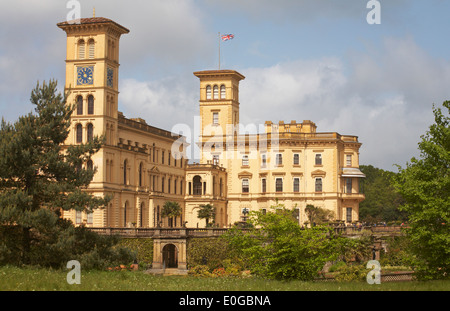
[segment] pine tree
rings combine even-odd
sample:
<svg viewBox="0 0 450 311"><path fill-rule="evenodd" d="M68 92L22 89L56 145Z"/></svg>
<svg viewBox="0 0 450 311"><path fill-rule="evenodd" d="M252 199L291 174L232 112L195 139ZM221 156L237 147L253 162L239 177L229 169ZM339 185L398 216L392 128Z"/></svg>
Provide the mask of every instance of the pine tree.
<svg viewBox="0 0 450 311"><path fill-rule="evenodd" d="M95 173L96 169L83 168L88 160L98 151L102 144L103 138L95 137L89 143L67 146L63 146L70 129L70 118L75 106L66 103L67 94L56 94L57 86L57 81L51 81L40 86L38 81L36 88L31 93L31 102L35 107L34 112L21 117L13 124L6 122L2 119L0 130L0 226L14 230L16 235L21 236L21 243L15 243L16 250L21 253L21 261L25 264L30 263L31 247L42 239L60 223L61 211L75 210L89 212L106 204L110 198L95 197L82 190L87 188Z"/></svg>

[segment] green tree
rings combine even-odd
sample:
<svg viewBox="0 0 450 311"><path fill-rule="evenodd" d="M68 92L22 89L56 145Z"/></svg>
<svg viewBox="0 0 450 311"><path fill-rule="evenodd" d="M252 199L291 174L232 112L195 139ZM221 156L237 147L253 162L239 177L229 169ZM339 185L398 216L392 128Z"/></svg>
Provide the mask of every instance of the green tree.
<svg viewBox="0 0 450 311"><path fill-rule="evenodd" d="M323 267L326 261L338 259L336 242L340 239L334 235L332 229L325 226L316 226L312 228L302 229L294 218L295 210L286 209L283 205L273 206L274 210L264 213L257 211L251 212L249 220L253 226L245 231L235 228L229 231L223 237L228 240L231 253L230 257L240 257L254 273L273 279L289 279L312 280Z"/></svg>
<svg viewBox="0 0 450 311"><path fill-rule="evenodd" d="M377 168L370 165L361 165L359 169L367 176L362 182L365 196L365 200L359 204L360 218L361 221L371 223L397 221L402 221L406 220L406 216L404 212L400 211L399 208L403 203L403 198L394 188L392 180L395 177L396 173Z"/></svg>
<svg viewBox="0 0 450 311"><path fill-rule="evenodd" d="M308 204L305 209L306 214L309 220L309 222L311 226L319 225L327 223L333 219L334 217L334 212L330 210L325 209Z"/></svg>
<svg viewBox="0 0 450 311"><path fill-rule="evenodd" d="M214 206L210 204L206 204L204 205L200 205L198 210L197 213L197 217L200 219L205 219L206 221L206 227L212 226L215 222L215 219L216 211ZM209 220L212 219L212 223L209 223Z"/></svg>
<svg viewBox="0 0 450 311"><path fill-rule="evenodd" d="M56 94L57 82L52 81L38 85L31 93L31 100L36 112L20 117L13 125L2 120L0 128L0 224L2 228L0 236L0 253L7 254L5 258L13 258L20 263L29 264L36 259L40 265L45 264L34 256L44 248L51 254L56 254L58 249L70 249L77 240L76 235L71 233L72 238L62 239L60 237L74 230L68 222L61 219L61 212L71 210L90 212L106 204L110 198L96 197L82 190L88 187L97 169L83 168L102 145L102 138L94 137L89 143L70 146L63 146L70 129L70 118L75 105L66 104L66 94Z"/></svg>
<svg viewBox="0 0 450 311"><path fill-rule="evenodd" d="M163 206L161 213L162 217L168 217L170 226L173 227L173 218L180 216L182 212L180 205L176 202L172 201L166 201Z"/></svg>
<svg viewBox="0 0 450 311"><path fill-rule="evenodd" d="M419 143L420 159L413 157L404 169L398 166L399 172L395 179L395 187L407 202L400 208L407 213L410 227L407 231L415 258L415 265L419 276L425 278L450 278L450 233L449 229L450 211L450 101L444 101L443 105L447 112L433 106L433 110L435 123L431 125L425 135L422 135Z"/></svg>

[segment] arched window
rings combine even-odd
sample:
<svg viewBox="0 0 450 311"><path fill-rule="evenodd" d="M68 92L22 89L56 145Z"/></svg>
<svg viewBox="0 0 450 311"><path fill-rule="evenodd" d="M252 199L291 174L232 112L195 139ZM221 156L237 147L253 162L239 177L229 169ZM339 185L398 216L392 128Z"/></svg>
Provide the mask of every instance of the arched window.
<svg viewBox="0 0 450 311"><path fill-rule="evenodd" d="M201 177L199 175L195 175L193 179L193 195L202 195L202 186Z"/></svg>
<svg viewBox="0 0 450 311"><path fill-rule="evenodd" d="M127 215L128 201L126 201L124 205L124 210L123 217L124 223L123 221L124 227L127 227Z"/></svg>
<svg viewBox="0 0 450 311"><path fill-rule="evenodd" d="M88 45L89 59L93 59L95 55L95 43L93 39L91 39L88 41Z"/></svg>
<svg viewBox="0 0 450 311"><path fill-rule="evenodd" d="M85 41L81 39L81 40L78 41L78 59L84 59L85 57Z"/></svg>
<svg viewBox="0 0 450 311"><path fill-rule="evenodd" d="M139 168L139 173L138 171L139 179L139 186L142 187L143 185L143 178L144 174L143 163L140 163Z"/></svg>
<svg viewBox="0 0 450 311"><path fill-rule="evenodd" d="M144 202L141 202L140 207L140 221L139 225L140 227L144 227L144 218L145 220L144 216L145 206Z"/></svg>
<svg viewBox="0 0 450 311"><path fill-rule="evenodd" d="M91 123L90 122L87 126L87 141L89 142L93 140L93 124Z"/></svg>
<svg viewBox="0 0 450 311"><path fill-rule="evenodd" d="M81 124L77 124L76 127L76 143L82 143L82 126Z"/></svg>
<svg viewBox="0 0 450 311"><path fill-rule="evenodd" d="M225 99L226 97L226 89L225 85L221 85L220 90L220 95L221 99Z"/></svg>
<svg viewBox="0 0 450 311"><path fill-rule="evenodd" d="M219 97L219 89L217 85L216 84L213 88L213 99L218 99Z"/></svg>
<svg viewBox="0 0 450 311"><path fill-rule="evenodd" d="M93 113L94 115L94 99L93 95L89 95L88 98L88 114L92 115Z"/></svg>
<svg viewBox="0 0 450 311"><path fill-rule="evenodd" d="M83 113L83 97L80 95L78 95L76 100L77 106L77 115L82 115Z"/></svg>
<svg viewBox="0 0 450 311"><path fill-rule="evenodd" d="M206 99L209 100L211 99L211 87L209 84L206 88Z"/></svg>
<svg viewBox="0 0 450 311"><path fill-rule="evenodd" d="M127 179L127 171L128 161L126 160L124 160L123 169L123 179L124 177L123 181L124 185L125 185L129 184L127 182L128 177Z"/></svg>

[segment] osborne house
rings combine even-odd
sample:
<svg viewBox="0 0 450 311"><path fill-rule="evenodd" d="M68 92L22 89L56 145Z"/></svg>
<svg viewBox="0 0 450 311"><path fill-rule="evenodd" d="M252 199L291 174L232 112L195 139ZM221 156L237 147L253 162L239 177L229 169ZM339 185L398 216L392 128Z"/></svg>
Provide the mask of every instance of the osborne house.
<svg viewBox="0 0 450 311"><path fill-rule="evenodd" d="M119 90L119 43L121 35L129 33L128 29L106 17L83 18L76 23L64 22L56 24L67 34L66 74L65 89L69 93L68 102L76 105L71 120L71 129L65 145L83 144L95 136L105 135L105 143L85 166L96 167L97 171L87 191L97 196L112 196L111 200L106 207L89 214L67 210L63 216L70 219L77 225L84 224L89 227L132 227L141 228L172 227L204 228L207 220L198 218L199 207L208 204L215 206L215 219L208 221L221 229L246 219L250 211L268 211L271 207L281 203L287 208L294 209L300 226L308 220L305 209L309 204L332 211L335 219L348 223L359 220L359 203L365 198L359 191L360 180L365 177L359 169L359 149L361 145L357 136L344 135L334 132L318 132L316 123L309 121L265 121L264 132L253 134L242 133L239 121L239 83L245 76L233 70L210 70L194 72L193 79L199 79L199 114L201 122L198 143L201 158L195 164L186 157L186 137L153 126L142 119L124 115L118 110ZM162 209L166 201L177 202L181 208L182 214L170 220L163 216Z"/></svg>

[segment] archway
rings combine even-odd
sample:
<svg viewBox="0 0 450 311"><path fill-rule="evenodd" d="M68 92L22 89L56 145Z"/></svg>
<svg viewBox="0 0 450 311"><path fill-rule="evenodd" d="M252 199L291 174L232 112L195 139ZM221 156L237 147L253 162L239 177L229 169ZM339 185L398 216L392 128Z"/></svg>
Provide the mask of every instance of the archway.
<svg viewBox="0 0 450 311"><path fill-rule="evenodd" d="M163 248L162 252L163 256L163 262L165 266L165 268L178 268L178 254L176 246L173 244L166 244Z"/></svg>

